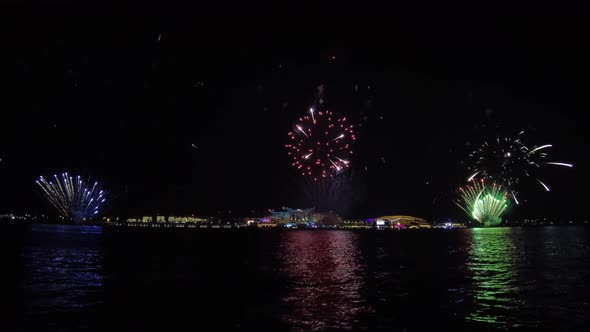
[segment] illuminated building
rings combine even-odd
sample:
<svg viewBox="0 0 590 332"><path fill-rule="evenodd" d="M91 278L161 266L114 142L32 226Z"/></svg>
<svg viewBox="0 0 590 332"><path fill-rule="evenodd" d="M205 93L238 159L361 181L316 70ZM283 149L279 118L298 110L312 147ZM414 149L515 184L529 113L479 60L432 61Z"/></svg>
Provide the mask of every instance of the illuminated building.
<svg viewBox="0 0 590 332"><path fill-rule="evenodd" d="M362 220L343 220L339 227L345 229L368 229L372 228L371 224L366 221Z"/></svg>
<svg viewBox="0 0 590 332"><path fill-rule="evenodd" d="M385 216L374 218L375 227L380 228L408 229L431 228L431 224L425 220L421 218L411 216L399 215L395 215L391 216Z"/></svg>
<svg viewBox="0 0 590 332"><path fill-rule="evenodd" d="M283 207L281 211L270 210L270 214L269 216L272 223L284 224L291 223L306 223L313 220L313 208L305 209L292 209L287 207Z"/></svg>
<svg viewBox="0 0 590 332"><path fill-rule="evenodd" d="M432 225L432 228L443 229L465 228L467 227L464 223L460 223L448 221L449 222L444 222L436 223Z"/></svg>
<svg viewBox="0 0 590 332"><path fill-rule="evenodd" d="M161 223L198 223L205 222L209 221L205 218L196 217L192 216L170 216L166 218L165 216L156 216L156 222ZM144 216L140 218L128 218L126 222L133 223L137 222L148 223L153 223L153 216Z"/></svg>
<svg viewBox="0 0 590 332"><path fill-rule="evenodd" d="M168 218L168 222L175 223L197 223L209 221L205 218L202 218L190 216L186 217L182 216L181 217L177 216L169 216Z"/></svg>
<svg viewBox="0 0 590 332"><path fill-rule="evenodd" d="M258 223L257 226L259 228L272 228L277 227L277 223Z"/></svg>
<svg viewBox="0 0 590 332"><path fill-rule="evenodd" d="M257 224L264 223L270 223L271 221L269 217L262 218L256 217L246 217L245 219L244 217L242 223L248 226L252 226L256 228Z"/></svg>

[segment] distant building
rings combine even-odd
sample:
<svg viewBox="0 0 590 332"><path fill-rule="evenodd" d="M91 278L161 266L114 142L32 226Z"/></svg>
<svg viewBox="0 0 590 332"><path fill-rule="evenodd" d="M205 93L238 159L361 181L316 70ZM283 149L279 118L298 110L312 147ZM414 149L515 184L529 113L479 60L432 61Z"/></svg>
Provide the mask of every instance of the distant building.
<svg viewBox="0 0 590 332"><path fill-rule="evenodd" d="M425 220L421 218L411 216L399 215L393 215L391 216L384 216L376 218L373 218L375 226L379 228L409 229L431 228L431 224Z"/></svg>
<svg viewBox="0 0 590 332"><path fill-rule="evenodd" d="M247 218L243 218L243 222L242 223L248 226L256 226L257 224L264 223L269 223L271 219L267 218L249 217L245 217Z"/></svg>
<svg viewBox="0 0 590 332"><path fill-rule="evenodd" d="M156 216L156 222L161 223L194 223L207 222L209 219L199 217L189 216L170 216L166 218L166 216ZM126 221L130 223L142 222L143 223L149 223L153 222L153 216L144 216L140 218L128 218Z"/></svg>
<svg viewBox="0 0 590 332"><path fill-rule="evenodd" d="M346 219L345 221L344 219L340 225L340 228L349 229L368 229L372 227L370 223L364 220L358 220Z"/></svg>
<svg viewBox="0 0 590 332"><path fill-rule="evenodd" d="M286 207L283 207L281 211L270 210L269 218L272 223L282 224L293 223L306 223L313 220L313 208L303 209L294 209Z"/></svg>
<svg viewBox="0 0 590 332"><path fill-rule="evenodd" d="M168 218L168 222L173 223L197 223L206 222L209 221L205 218L190 216L187 217L183 216L169 216Z"/></svg>
<svg viewBox="0 0 590 332"><path fill-rule="evenodd" d="M468 227L467 226L467 224L449 221L446 222L434 223L431 228L444 229L464 228Z"/></svg>
<svg viewBox="0 0 590 332"><path fill-rule="evenodd" d="M257 226L259 228L273 228L277 227L277 224L275 223L258 223Z"/></svg>

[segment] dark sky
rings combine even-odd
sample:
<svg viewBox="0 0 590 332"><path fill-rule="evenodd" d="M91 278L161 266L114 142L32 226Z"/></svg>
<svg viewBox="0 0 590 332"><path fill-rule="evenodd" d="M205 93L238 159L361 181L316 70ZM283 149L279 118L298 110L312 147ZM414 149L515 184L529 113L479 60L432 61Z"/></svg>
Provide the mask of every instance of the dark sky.
<svg viewBox="0 0 590 332"><path fill-rule="evenodd" d="M223 8L220 4L212 13L199 6L177 7L145 4L113 6L91 2L85 7L49 3L5 6L2 11L2 100L0 144L0 212L48 211L33 182L39 175L67 171L99 178L113 194L112 213L141 214L153 212L211 214L223 209L240 215L254 209L309 205L309 198L301 194L300 178L292 170L284 148L291 125L317 98L317 86L324 84L326 106L357 124L358 138L346 203L338 208L346 215L363 217L391 213L410 214L436 219L458 216L461 212L452 204L454 190L465 182L467 172L462 164L472 145L497 134L513 135L524 129L531 144L554 144L551 154L555 160L574 162L575 169L552 168L541 174L553 190L549 193L534 185L522 189L523 205L513 209L512 216L547 216L582 219L587 217L585 188L589 184L587 143L588 78L587 17L554 14L466 17L452 11L426 14L414 10L407 14L359 10L360 14L332 12L327 8L318 12L296 7Z"/></svg>

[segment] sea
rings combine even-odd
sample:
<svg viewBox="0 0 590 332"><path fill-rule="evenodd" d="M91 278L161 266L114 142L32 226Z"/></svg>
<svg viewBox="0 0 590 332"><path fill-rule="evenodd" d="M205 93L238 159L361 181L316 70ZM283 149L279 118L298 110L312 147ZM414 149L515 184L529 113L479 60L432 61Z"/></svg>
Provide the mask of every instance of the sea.
<svg viewBox="0 0 590 332"><path fill-rule="evenodd" d="M105 331L110 330L217 331L224 330L247 331L585 331L590 330L590 228L582 226L564 226L398 231L193 229L145 229L117 227L57 225L0 225L0 256L2 265L0 280L0 331Z"/></svg>

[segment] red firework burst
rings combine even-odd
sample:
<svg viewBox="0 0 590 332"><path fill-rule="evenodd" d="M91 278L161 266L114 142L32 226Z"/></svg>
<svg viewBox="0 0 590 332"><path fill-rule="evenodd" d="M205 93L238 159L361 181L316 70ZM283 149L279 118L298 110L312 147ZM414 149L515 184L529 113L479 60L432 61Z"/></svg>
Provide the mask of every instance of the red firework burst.
<svg viewBox="0 0 590 332"><path fill-rule="evenodd" d="M289 132L290 143L286 145L288 153L292 158L292 165L304 176L308 176L314 180L333 177L336 173L350 167L350 158L353 154L351 142L356 140L352 125L347 124L346 117L340 117L334 114L330 111L321 111L316 113L313 109L310 109L309 114L300 118L298 122L294 125L294 129Z"/></svg>

